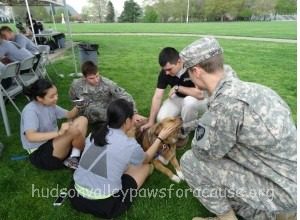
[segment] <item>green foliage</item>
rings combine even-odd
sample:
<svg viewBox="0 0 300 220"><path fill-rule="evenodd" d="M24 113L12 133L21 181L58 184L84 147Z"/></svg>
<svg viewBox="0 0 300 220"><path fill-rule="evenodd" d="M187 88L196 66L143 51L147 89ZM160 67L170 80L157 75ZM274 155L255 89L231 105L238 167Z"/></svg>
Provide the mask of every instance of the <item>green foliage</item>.
<svg viewBox="0 0 300 220"><path fill-rule="evenodd" d="M144 16L143 18L144 22L149 23L154 23L158 22L158 15L154 8L151 6L146 6L145 9Z"/></svg>
<svg viewBox="0 0 300 220"><path fill-rule="evenodd" d="M106 18L106 22L114 22L115 20L115 12L114 7L111 1L109 1L107 5L107 11Z"/></svg>
<svg viewBox="0 0 300 220"><path fill-rule="evenodd" d="M124 2L124 8L119 18L119 22L125 22L134 23L138 22L140 18L142 15L142 10L140 6L133 0L128 0Z"/></svg>
<svg viewBox="0 0 300 220"><path fill-rule="evenodd" d="M145 1L145 4L152 5L161 19L161 22L184 22L187 12L187 7L188 1L190 2L190 10L189 16L191 21L213 21L234 20L238 19L245 20L249 20L252 15L264 16L272 14L276 12L290 14L296 13L296 0L230 0L183 0L159 0L155 1Z"/></svg>
<svg viewBox="0 0 300 220"><path fill-rule="evenodd" d="M276 9L276 13L283 14L293 14L297 13L297 4L296 0L277 0L277 4L275 8Z"/></svg>
<svg viewBox="0 0 300 220"><path fill-rule="evenodd" d="M229 0L225 1L221 0L208 0L210 1L205 1L204 7L205 13L207 17L213 20L217 20L224 21L224 17L227 15L228 16L235 17L238 11L238 10L243 2L239 0Z"/></svg>
<svg viewBox="0 0 300 220"><path fill-rule="evenodd" d="M254 0L254 5L253 3L251 7L254 15L267 15L271 14L275 12L276 0Z"/></svg>

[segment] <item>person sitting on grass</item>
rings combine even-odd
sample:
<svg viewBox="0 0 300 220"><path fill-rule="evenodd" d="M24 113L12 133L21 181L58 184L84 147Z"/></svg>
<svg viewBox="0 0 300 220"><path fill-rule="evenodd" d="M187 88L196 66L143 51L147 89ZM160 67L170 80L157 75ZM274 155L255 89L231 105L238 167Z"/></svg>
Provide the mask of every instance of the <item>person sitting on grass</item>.
<svg viewBox="0 0 300 220"><path fill-rule="evenodd" d="M133 118L134 112L132 103L122 99L118 99L110 103L107 110L107 123L101 128L90 135L86 140L86 146L80 160L78 168L75 172L73 177L75 183L71 188L69 194L75 196L70 196L70 200L73 207L77 210L82 212L89 213L102 218L113 218L118 216L125 212L131 205L133 193L140 188L149 174L153 171L153 167L149 163L155 155L159 148L160 143L174 131L175 127L171 126L162 130L153 144L145 153L142 148L134 138L128 136L134 124Z"/></svg>
<svg viewBox="0 0 300 220"><path fill-rule="evenodd" d="M87 130L87 119L83 116L75 118L78 114L78 110L75 106L70 112L56 105L57 104L58 96L57 88L50 82L44 79L40 79L29 87L25 88L24 92L32 101L25 106L21 115L21 125L20 132L23 148L28 151L30 162L38 168L50 170L62 168L64 165L73 169L77 167L80 154L84 147L84 142ZM58 130L57 119L66 118L71 120L62 124Z"/></svg>
<svg viewBox="0 0 300 220"><path fill-rule="evenodd" d="M112 81L100 75L99 74L98 67L91 61L87 61L82 64L81 70L82 68L83 77L73 81L70 88L69 93L71 100L84 99L88 104L88 105L80 109L79 114L84 116L88 118L90 124L94 125L98 123L102 123L106 121L106 111L109 104L114 100L121 98L133 103L134 107L134 122L140 122L146 119L137 113L137 110L135 106L135 103L131 95L129 94L122 88Z"/></svg>

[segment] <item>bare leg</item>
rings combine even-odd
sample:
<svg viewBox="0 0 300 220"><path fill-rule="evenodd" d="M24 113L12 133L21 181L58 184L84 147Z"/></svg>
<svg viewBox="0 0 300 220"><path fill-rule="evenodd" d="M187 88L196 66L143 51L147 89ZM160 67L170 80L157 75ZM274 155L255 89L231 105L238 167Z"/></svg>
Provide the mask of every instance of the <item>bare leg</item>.
<svg viewBox="0 0 300 220"><path fill-rule="evenodd" d="M87 132L88 125L88 121L86 117L82 116L80 116L78 117L72 121L72 123L71 127L73 126L77 128L81 133L83 137L85 137Z"/></svg>
<svg viewBox="0 0 300 220"><path fill-rule="evenodd" d="M65 134L58 138L54 139L53 144L54 151L53 152L53 156L55 156L61 159L64 159L69 153L72 147L75 147L79 149L79 150L83 150L84 146L84 141L87 131L88 120L85 117L81 116L72 121L70 127L70 129Z"/></svg>
<svg viewBox="0 0 300 220"><path fill-rule="evenodd" d="M125 173L126 174L127 174L134 178L138 186L138 190L140 188L145 181L149 174L150 170L150 164L141 164L143 165L135 166L130 165Z"/></svg>

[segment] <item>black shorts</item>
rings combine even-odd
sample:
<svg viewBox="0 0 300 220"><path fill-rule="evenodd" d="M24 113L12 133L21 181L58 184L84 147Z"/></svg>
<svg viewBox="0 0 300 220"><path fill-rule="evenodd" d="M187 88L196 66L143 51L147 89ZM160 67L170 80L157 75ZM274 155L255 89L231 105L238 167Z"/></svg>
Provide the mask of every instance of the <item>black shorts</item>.
<svg viewBox="0 0 300 220"><path fill-rule="evenodd" d="M73 193L77 191L74 187L74 185L71 187L72 193L70 191L70 200L73 207L77 210L86 213L92 214L96 216L101 218L110 219L118 216L125 212L131 206L133 197L137 196L137 184L135 180L130 175L124 174L122 177L122 190L110 197L105 199L92 200L84 198L77 193ZM76 196L73 194L77 194Z"/></svg>
<svg viewBox="0 0 300 220"><path fill-rule="evenodd" d="M64 167L63 162L61 159L57 158L52 155L53 151L53 140L50 140L40 146L39 148L29 155L29 158L32 164L37 167L43 169L50 170L59 169Z"/></svg>

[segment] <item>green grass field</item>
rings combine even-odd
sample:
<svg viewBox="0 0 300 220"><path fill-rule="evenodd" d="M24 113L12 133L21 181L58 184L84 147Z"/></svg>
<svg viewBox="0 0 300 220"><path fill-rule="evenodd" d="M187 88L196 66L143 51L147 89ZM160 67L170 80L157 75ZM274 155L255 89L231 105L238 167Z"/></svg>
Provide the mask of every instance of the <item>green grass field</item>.
<svg viewBox="0 0 300 220"><path fill-rule="evenodd" d="M292 21L275 21L271 22L226 22L222 23L218 22L189 23L190 24L180 23L169 23L165 24L161 23L137 23L133 25L129 23L113 23L91 24L90 23L80 24L72 23L71 28L73 33L99 33L97 32L106 33L123 33L121 32L130 33L173 33L213 35L247 36L254 37L279 38L296 39L296 22ZM62 24L56 24L58 31L66 32L66 25ZM46 24L46 27L54 29L54 24Z"/></svg>
<svg viewBox="0 0 300 220"><path fill-rule="evenodd" d="M9 158L14 155L21 155L25 154L19 139L19 123L20 117L9 103L7 107L13 136L6 137L2 120L0 122L0 141L4 143L6 147L0 160L0 190L2 201L0 205L0 219L94 219L93 216L79 213L71 208L68 200L60 207L53 207L52 204L54 200L51 196L47 198L47 189L53 189L52 193L68 186L72 177L72 173L69 169L49 172L36 169L27 161L13 161ZM74 41L97 43L100 47L99 61L101 74L113 80L128 91L135 99L140 113L148 117L152 95L155 88L158 69L157 56L162 47L172 46L180 50L197 38L193 37L154 37L132 36L75 36ZM236 71L242 80L260 83L274 89L289 105L296 121L296 44L272 43L237 40L219 40L225 51L225 62L231 65ZM129 211L117 219L124 219L137 220L144 219L167 220L172 219L183 220L190 219L194 216L199 215L208 216L209 212L188 192L184 195L188 188L186 183L175 184L158 172L154 172L147 181L139 198L135 200ZM48 70L59 90L59 104L67 109L71 107L67 92L72 79L67 75L74 70L70 50L63 58L55 62L55 68L67 77L62 79L56 76L50 66ZM146 190L164 190L166 197L144 197ZM27 102L24 97L18 96L16 100L19 107L23 108ZM278 30L278 36L290 38L294 34ZM190 147L178 151L178 158ZM261 31L267 33L268 29ZM41 193L39 198L37 190Z"/></svg>

